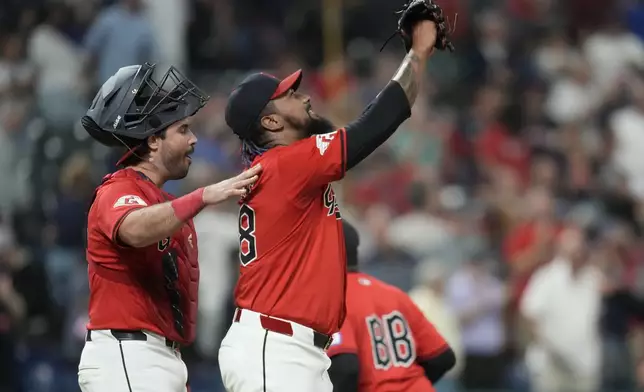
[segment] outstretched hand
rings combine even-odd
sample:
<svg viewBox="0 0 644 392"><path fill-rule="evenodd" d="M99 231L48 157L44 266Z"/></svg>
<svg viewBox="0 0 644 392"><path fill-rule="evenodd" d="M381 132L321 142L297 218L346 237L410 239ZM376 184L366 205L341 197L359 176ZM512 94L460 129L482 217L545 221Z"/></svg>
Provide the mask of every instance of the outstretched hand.
<svg viewBox="0 0 644 392"><path fill-rule="evenodd" d="M261 164L256 165L234 177L225 180L215 184L210 185L204 188L203 196L203 200L206 205L212 205L220 203L231 197L245 197L249 191L249 187L256 182L262 169Z"/></svg>

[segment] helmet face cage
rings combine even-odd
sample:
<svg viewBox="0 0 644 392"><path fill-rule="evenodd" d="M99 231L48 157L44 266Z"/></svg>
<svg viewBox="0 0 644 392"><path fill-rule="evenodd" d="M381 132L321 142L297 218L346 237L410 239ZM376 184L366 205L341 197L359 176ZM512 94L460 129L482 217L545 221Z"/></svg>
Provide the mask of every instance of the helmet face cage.
<svg viewBox="0 0 644 392"><path fill-rule="evenodd" d="M153 116L166 112L176 112L180 107L185 107L184 113L172 113L170 121L175 122L192 115L206 104L209 98L206 94L174 67L170 67L163 77L157 82L152 77L153 68L149 68L136 92L132 91L136 96L123 117L125 130L142 125ZM149 135L168 126L167 121L160 120L161 124L157 121L148 121L157 124L148 124L152 127L146 126L144 133Z"/></svg>

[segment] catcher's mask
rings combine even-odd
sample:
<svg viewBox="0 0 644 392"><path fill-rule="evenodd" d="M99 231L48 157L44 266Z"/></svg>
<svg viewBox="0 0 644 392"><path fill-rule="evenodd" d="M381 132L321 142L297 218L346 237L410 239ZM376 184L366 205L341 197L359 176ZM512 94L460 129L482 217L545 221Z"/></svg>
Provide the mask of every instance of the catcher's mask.
<svg viewBox="0 0 644 392"><path fill-rule="evenodd" d="M120 159L118 165L144 143L147 138L162 131L172 124L193 115L207 103L209 97L175 68L171 67L157 82L153 78L155 64L146 64L122 67L102 85L85 116L80 120L84 128L95 140L109 147L124 146L130 151Z"/></svg>

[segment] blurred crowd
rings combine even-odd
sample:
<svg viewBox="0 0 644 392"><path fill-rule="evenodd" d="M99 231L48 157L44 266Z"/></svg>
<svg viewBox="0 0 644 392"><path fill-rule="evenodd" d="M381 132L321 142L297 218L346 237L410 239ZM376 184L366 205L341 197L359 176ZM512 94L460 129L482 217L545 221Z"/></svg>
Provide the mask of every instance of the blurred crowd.
<svg viewBox="0 0 644 392"><path fill-rule="evenodd" d="M361 269L407 291L456 351L460 365L435 387L439 390L627 391L644 386L644 86L644 1L629 0L441 0L453 26L457 52L435 54L410 120L382 147L337 185L344 217L361 229ZM396 26L393 13L403 2L388 0L3 0L0 4L0 391L75 391L76 369L87 320L87 287L84 248L86 210L94 188L105 173L113 170L117 154L93 143L78 123L97 87L121 66L146 62L177 66L213 97L194 122L199 141L188 178L167 184L167 190L178 195L240 171L239 142L225 126L223 111L227 94L246 72L261 68L282 77L298 68L304 68L303 89L312 95L313 108L341 126L355 117L389 80L402 58L402 46L392 43L381 53L378 48ZM233 203L202 211L195 221L200 240L201 287L197 343L183 352L189 366L193 391L221 391L216 362L218 345L232 316L231 292L237 269L237 204Z"/></svg>

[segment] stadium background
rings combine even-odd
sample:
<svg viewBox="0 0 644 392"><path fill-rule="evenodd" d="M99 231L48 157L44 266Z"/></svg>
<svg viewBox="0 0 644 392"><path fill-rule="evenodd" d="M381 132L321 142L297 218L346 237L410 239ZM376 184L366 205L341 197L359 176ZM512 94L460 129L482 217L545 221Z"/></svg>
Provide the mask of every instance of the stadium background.
<svg viewBox="0 0 644 392"><path fill-rule="evenodd" d="M443 0L447 15L459 14L455 32L456 54L436 54L410 120L382 147L338 185L343 215L361 229L363 269L410 292L456 349L462 364L438 386L439 390L472 389L527 390L531 363L524 361L525 327L518 320L517 303L524 285L536 268L570 248L556 233L560 227L582 227L590 264L603 274L601 319L588 322L599 334L584 344L604 348L603 390L627 390L644 385L644 371L640 295L644 295L644 244L641 237L644 208L644 2L632 0ZM245 72L262 68L282 77L300 67L305 68L303 89L311 94L314 109L341 125L354 117L390 78L403 54L398 42L379 54L379 48L395 26L393 11L402 5L396 0L149 0L139 12L123 11L132 1L67 0L1 0L0 15L0 391L75 391L77 358L82 347L87 303L86 263L83 254L85 217L89 197L102 175L112 170L116 156L90 140L77 123L98 85L121 66L147 61L176 65L212 95L209 105L199 113L194 131L200 136L189 178L166 186L177 195L240 171L237 140L226 127L222 116L226 95ZM236 271L236 203L206 210L195 220L199 233L202 274L198 341L184 352L194 391L221 391L216 361L217 345L231 317L231 290ZM551 319L565 332L579 315L571 308L569 318Z"/></svg>

